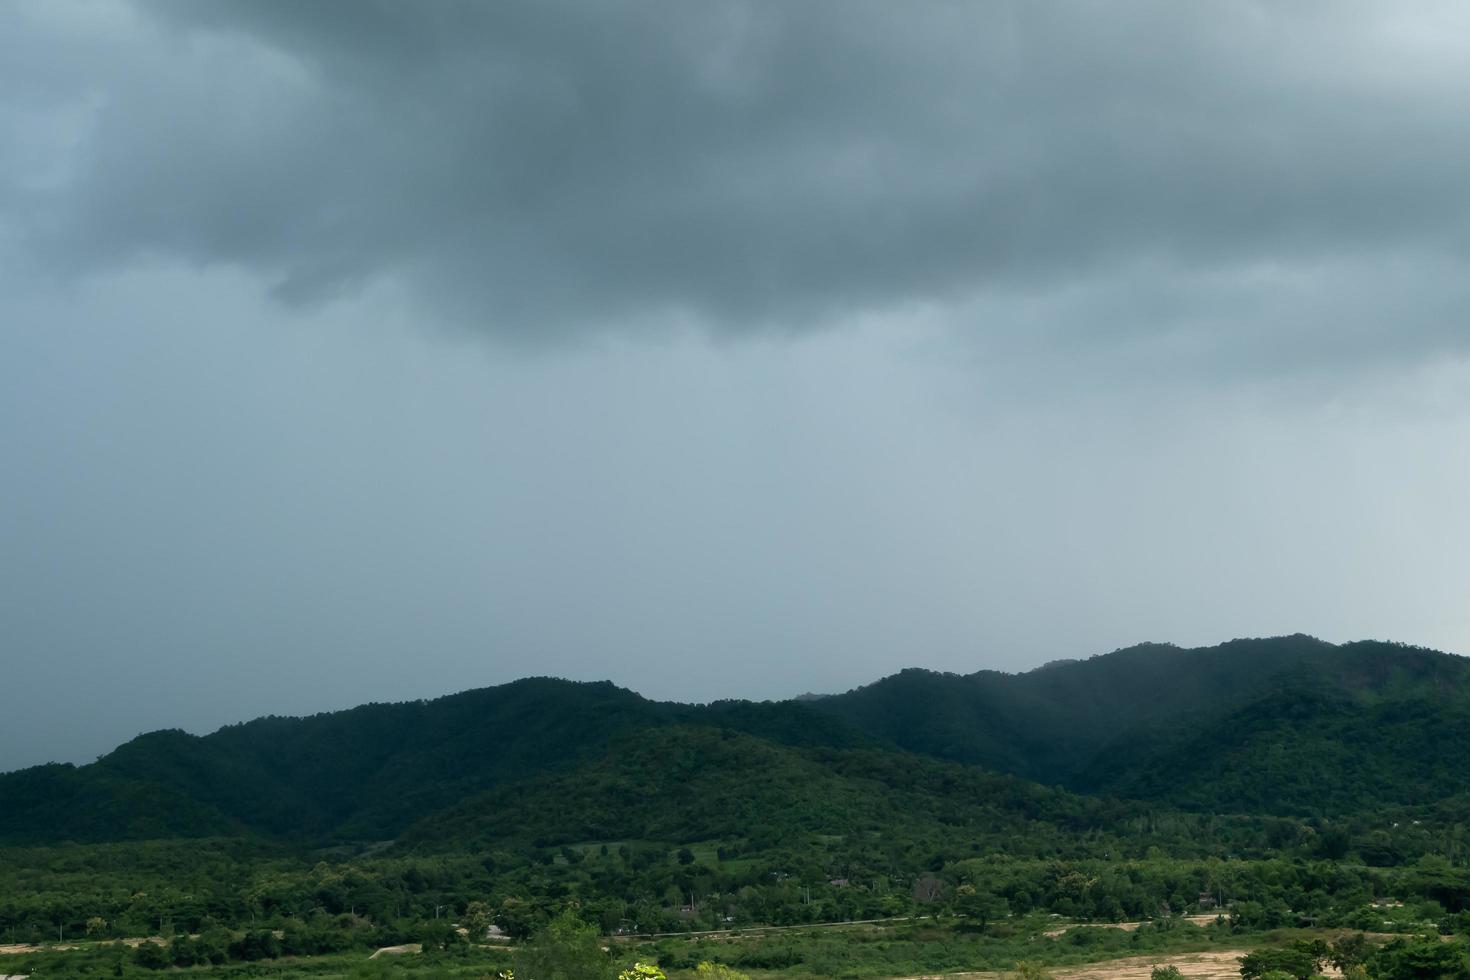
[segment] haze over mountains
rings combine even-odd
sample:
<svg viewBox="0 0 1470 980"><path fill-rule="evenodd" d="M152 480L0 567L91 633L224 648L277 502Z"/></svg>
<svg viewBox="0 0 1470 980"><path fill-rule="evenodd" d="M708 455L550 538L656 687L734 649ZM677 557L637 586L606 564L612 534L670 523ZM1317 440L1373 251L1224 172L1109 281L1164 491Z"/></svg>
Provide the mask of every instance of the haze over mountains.
<svg viewBox="0 0 1470 980"><path fill-rule="evenodd" d="M1298 635L1189 650L1153 643L1014 675L990 671L961 675L910 669L840 695L758 703L734 701L689 705L652 701L614 685L534 678L425 701L372 705L304 718L263 717L200 737L173 730L141 735L88 766L48 765L0 775L0 843L34 843L244 834L290 842L397 841L404 847L517 840L532 843L647 837L677 840L879 829L898 820L987 828L1101 825L1131 807L1294 817L1335 817L1386 808L1444 804L1470 782L1470 659L1380 641L1335 645Z"/></svg>

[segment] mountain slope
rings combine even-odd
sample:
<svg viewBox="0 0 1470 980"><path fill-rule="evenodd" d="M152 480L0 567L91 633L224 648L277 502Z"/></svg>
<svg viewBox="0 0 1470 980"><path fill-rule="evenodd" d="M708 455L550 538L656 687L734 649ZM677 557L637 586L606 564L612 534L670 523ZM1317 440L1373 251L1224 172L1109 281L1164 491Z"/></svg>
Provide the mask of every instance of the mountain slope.
<svg viewBox="0 0 1470 980"><path fill-rule="evenodd" d="M1170 737L1138 736L1116 746L1073 782L1081 789L1195 809L1304 816L1349 814L1400 806L1428 806L1470 788L1470 755L1462 751L1470 737L1470 705L1419 698L1368 699L1294 689L1269 694L1197 730L1187 727Z"/></svg>
<svg viewBox="0 0 1470 980"><path fill-rule="evenodd" d="M727 702L698 706L655 703L607 682L583 683L534 678L428 701L371 705L304 718L262 718L201 737L167 730L138 737L89 766L45 766L0 776L0 839L18 842L71 839L85 841L248 832L305 840L380 840L394 838L413 822L486 789L566 769L598 754L620 734L679 723L711 724L794 744L859 745L869 741L843 721L800 705Z"/></svg>
<svg viewBox="0 0 1470 980"><path fill-rule="evenodd" d="M988 670L964 676L911 669L849 692L812 703L814 707L847 718L863 730L912 752L999 769L1047 782L1064 782L1088 765L1101 746L1138 727L1230 705L1265 686L1268 677L1333 648L1307 636L1236 641L1203 651L1149 643L1082 661L1071 661L1015 675Z"/></svg>
<svg viewBox="0 0 1470 980"><path fill-rule="evenodd" d="M404 844L421 850L560 845L598 841L649 840L684 843L712 840L746 840L752 851L795 846L815 838L842 838L883 847L889 840L980 843L1015 853L1061 847L1082 834L1122 822L1122 814L1142 811L966 766L876 749L796 748L734 731L677 725L617 737L604 755L572 770L481 794L418 823L403 836Z"/></svg>
<svg viewBox="0 0 1470 980"><path fill-rule="evenodd" d="M1354 759L1389 749L1355 728L1339 752L1308 751L1305 741L1318 737L1309 723L1262 728L1262 720L1305 698L1342 706L1386 702L1419 705L1424 731L1400 733L1418 747L1426 766L1458 773L1453 744L1429 738L1436 716L1451 716L1470 701L1470 661L1451 655L1393 644L1368 642L1335 646L1303 635L1259 640L1239 640L1198 651L1150 644L1014 675L988 671L964 676L909 670L847 693L811 702L813 706L848 720L867 733L911 752L976 764L1086 791L1246 810L1255 807L1302 810L1315 792L1305 787L1288 803L1269 791L1253 791L1222 769L1215 780L1240 792L1177 791L1185 774L1207 772L1196 763L1211 745L1229 744L1243 717L1252 718L1260 736L1231 755L1234 769L1255 767L1264 753L1283 752L1294 758L1334 759L1351 791L1332 796L1333 807L1355 796L1366 803L1389 799L1401 787L1386 775L1383 760L1357 765Z"/></svg>
<svg viewBox="0 0 1470 980"><path fill-rule="evenodd" d="M200 737L172 730L142 735L89 766L46 766L0 776L0 841L108 840L250 834L305 843L392 840L440 814L469 812L509 787L543 800L554 786L567 810L619 771L624 802L633 807L640 778L680 804L678 820L692 820L701 799L720 798L717 815L758 815L763 826L778 826L809 803L806 787L824 785L820 766L841 766L860 755L880 767L913 767L923 756L1100 795L1217 812L1337 816L1437 801L1470 785L1470 766L1459 747L1470 732L1470 660L1382 642L1333 645L1297 636L1237 641L1197 651L1152 644L1012 676L991 671L962 676L911 669L843 695L778 703L720 702L705 706L654 702L607 682L591 684L536 678L426 701L371 705L307 718L263 718ZM751 774L739 753L715 751L724 732L751 738L742 749L797 781L771 788ZM827 786L853 812L900 820L899 810L874 811L845 784ZM927 807L969 806L950 799L907 797L881 779L870 792ZM685 733L666 759L646 750L675 728ZM733 787L770 804L752 812ZM607 756L611 745L644 771ZM692 730L704 731L690 766ZM677 784L660 783L670 771L685 773ZM713 779L705 796L687 789Z"/></svg>

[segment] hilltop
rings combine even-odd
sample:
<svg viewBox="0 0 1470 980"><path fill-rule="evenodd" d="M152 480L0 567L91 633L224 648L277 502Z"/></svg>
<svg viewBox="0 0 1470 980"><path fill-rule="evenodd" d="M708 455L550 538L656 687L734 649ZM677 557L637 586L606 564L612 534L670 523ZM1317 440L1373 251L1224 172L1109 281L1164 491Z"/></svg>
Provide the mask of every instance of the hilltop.
<svg viewBox="0 0 1470 980"><path fill-rule="evenodd" d="M911 669L838 696L811 702L874 737L923 755L985 767L1080 791L1228 812L1342 814L1374 806L1429 803L1460 790L1470 778L1470 763L1456 748L1470 718L1470 659L1395 643L1359 642L1338 646L1298 635L1231 642L1199 650L1149 643L1078 661L1060 662L1018 675L986 670L963 676Z"/></svg>
<svg viewBox="0 0 1470 980"><path fill-rule="evenodd" d="M1199 650L1151 643L1014 675L987 670L961 676L912 668L843 694L761 703L730 701L693 705L651 701L616 685L534 678L425 701L377 704L303 718L266 717L198 736L171 729L140 736L88 766L39 766L0 776L0 841L32 843L239 835L306 842L428 840L437 832L483 837L486 799L544 825L557 808L607 811L606 794L658 794L686 836L701 824L692 800L724 799L717 812L746 815L756 836L811 812L809 787L853 777L852 760L861 757L870 768L944 772L922 801L926 810L974 806L975 777L1059 787L1041 810L1075 811L1078 795L1221 813L1334 817L1382 807L1435 805L1470 783L1470 759L1457 748L1470 729L1470 660L1392 643L1330 644L1304 636L1237 641ZM861 793L845 783L822 792L847 803L826 810L831 828L852 822L839 814L865 813L870 826L901 818L905 798L892 785L866 777ZM805 774L786 782L761 782L761 771ZM755 812L739 805L745 796L762 801ZM686 775L670 786L675 758ZM679 787L706 786L692 797Z"/></svg>

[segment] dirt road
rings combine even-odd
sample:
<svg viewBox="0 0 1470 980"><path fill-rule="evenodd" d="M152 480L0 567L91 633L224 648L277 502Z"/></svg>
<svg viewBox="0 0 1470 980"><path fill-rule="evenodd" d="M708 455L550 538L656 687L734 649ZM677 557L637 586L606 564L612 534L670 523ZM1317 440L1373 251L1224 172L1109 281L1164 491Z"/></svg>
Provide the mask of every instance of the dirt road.
<svg viewBox="0 0 1470 980"><path fill-rule="evenodd" d="M0 946L0 955L16 955L47 951L74 950L83 947L71 944L10 944ZM107 945L113 943L119 943L131 947L137 947L144 942L151 941L165 946L169 941L162 937L148 937L128 938L116 940L100 940L89 945Z"/></svg>
<svg viewBox="0 0 1470 980"><path fill-rule="evenodd" d="M1074 923L1045 931L1043 935L1054 938L1076 928L1112 928L1127 931L1134 931L1145 923L1138 921L1114 923L1101 922L1095 923ZM1207 926L1214 923L1219 917L1215 914L1183 916L1182 920L1197 926Z"/></svg>

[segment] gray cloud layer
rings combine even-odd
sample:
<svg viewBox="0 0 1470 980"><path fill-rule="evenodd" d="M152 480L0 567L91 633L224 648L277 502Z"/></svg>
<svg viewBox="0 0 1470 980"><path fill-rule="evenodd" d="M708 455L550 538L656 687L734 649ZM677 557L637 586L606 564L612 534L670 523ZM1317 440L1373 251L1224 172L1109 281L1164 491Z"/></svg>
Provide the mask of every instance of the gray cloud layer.
<svg viewBox="0 0 1470 980"><path fill-rule="evenodd" d="M138 731L437 694L534 673L612 679L658 697L778 696L847 687L906 666L1021 668L1152 638L1192 644L1303 630L1337 641L1373 636L1469 650L1470 310L1470 16L1462 4L1179 2L450 2L446 0L13 0L0 4L0 690L0 769L53 758L86 759Z"/></svg>
<svg viewBox="0 0 1470 980"><path fill-rule="evenodd" d="M80 15L10 14L9 75L29 73L15 103L71 121L40 181L13 174L3 193L11 223L55 264L86 270L151 255L240 266L264 278L287 303L314 303L386 279L466 328L521 342L693 320L717 331L803 330L869 312L935 308L987 345L1161 341L1182 358L1303 361L1459 350L1469 192L1470 21L1456 5L1085 3L724 3L250 3L227 0L157 0L97 31ZM1368 314L1359 301L1365 276L1378 280Z"/></svg>

